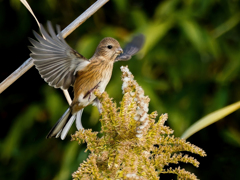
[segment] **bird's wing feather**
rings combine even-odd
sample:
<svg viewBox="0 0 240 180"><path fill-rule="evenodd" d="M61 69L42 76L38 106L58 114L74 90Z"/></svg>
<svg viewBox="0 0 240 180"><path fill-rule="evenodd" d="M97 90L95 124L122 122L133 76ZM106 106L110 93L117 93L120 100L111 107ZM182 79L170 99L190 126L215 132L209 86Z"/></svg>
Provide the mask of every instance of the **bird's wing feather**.
<svg viewBox="0 0 240 180"><path fill-rule="evenodd" d="M33 46L28 47L32 53L30 55L33 59L34 64L38 70L42 78L51 86L57 88L68 89L70 85L74 84L76 71L78 71L85 68L90 62L84 57L68 45L62 36L59 25L57 26L57 30L59 37L55 34L52 26L50 21L48 21L47 24L49 35L44 28L42 24L40 24L40 31L42 35L41 37L37 32L33 32L35 36L38 41L31 38L29 40Z"/></svg>
<svg viewBox="0 0 240 180"><path fill-rule="evenodd" d="M145 36L143 34L139 34L135 36L134 36L131 42L129 42L123 50L123 54L119 55L115 60L115 62L120 61L126 61L128 60L141 49L145 41Z"/></svg>

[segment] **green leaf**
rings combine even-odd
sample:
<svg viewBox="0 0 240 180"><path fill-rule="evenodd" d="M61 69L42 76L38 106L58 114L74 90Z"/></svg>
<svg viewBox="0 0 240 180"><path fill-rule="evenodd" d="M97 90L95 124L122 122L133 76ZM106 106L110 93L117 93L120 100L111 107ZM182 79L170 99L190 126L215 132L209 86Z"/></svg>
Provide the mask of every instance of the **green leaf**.
<svg viewBox="0 0 240 180"><path fill-rule="evenodd" d="M218 110L213 112L202 118L195 123L186 130L181 137L181 138L186 139L190 137L192 135L204 128L220 120L226 116L239 109L240 107L240 101L239 101L235 103Z"/></svg>

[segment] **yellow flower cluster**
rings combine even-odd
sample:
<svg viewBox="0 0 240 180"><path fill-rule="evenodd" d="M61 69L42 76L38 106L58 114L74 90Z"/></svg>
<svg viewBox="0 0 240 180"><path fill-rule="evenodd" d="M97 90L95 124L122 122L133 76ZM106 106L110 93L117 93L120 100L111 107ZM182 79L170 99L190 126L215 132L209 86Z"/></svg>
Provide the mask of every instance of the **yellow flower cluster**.
<svg viewBox="0 0 240 180"><path fill-rule="evenodd" d="M171 163L178 164L179 162L190 163L197 167L200 162L182 152L188 151L202 156L206 156L205 152L200 148L172 135L173 131L167 126L163 126L169 115L163 113L155 124L156 112L148 113L149 97L145 96L143 90L133 78L134 77L127 67L121 67L123 84L122 89L124 95L119 109L106 92L102 93L95 91L95 95L99 98L102 104L102 112L100 121L102 126L100 135L90 129L86 130L81 130L72 135L72 140L76 140L80 143L87 142L87 149L91 152L87 160L82 163L76 172L72 175L74 180L81 179L92 179L96 180L119 179L159 180L160 174L167 173L177 174L179 179L198 179L195 175L179 167L174 169L165 169Z"/></svg>

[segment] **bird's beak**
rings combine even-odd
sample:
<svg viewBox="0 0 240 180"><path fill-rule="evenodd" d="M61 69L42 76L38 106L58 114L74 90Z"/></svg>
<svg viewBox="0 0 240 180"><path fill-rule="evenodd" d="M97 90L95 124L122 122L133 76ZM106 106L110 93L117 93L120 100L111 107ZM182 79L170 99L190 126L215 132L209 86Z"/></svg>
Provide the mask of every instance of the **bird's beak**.
<svg viewBox="0 0 240 180"><path fill-rule="evenodd" d="M123 52L122 48L118 48L116 51L117 55L118 54L124 53Z"/></svg>

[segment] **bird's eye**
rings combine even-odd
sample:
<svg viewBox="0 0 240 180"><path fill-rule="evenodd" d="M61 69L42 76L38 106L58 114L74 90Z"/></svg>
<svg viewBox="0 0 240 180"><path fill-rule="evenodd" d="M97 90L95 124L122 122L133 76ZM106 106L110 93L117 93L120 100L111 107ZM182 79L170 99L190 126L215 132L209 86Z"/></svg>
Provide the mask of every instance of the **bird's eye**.
<svg viewBox="0 0 240 180"><path fill-rule="evenodd" d="M108 45L107 47L108 49L112 49L112 45Z"/></svg>

